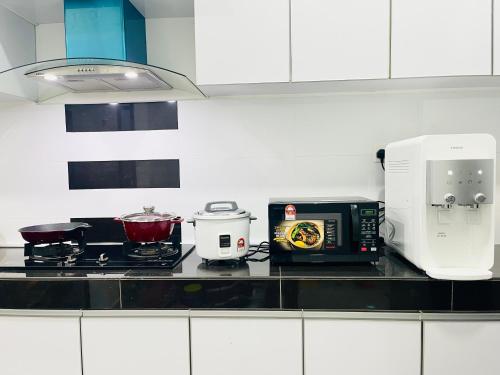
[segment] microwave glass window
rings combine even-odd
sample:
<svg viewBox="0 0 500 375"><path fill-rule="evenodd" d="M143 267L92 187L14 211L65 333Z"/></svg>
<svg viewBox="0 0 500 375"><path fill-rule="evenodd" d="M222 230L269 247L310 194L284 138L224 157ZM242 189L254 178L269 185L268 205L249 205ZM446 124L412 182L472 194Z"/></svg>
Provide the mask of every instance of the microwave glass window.
<svg viewBox="0 0 500 375"><path fill-rule="evenodd" d="M295 220L284 220L275 225L272 241L279 245L280 249L289 251L300 250L305 251L332 250L342 245L341 232L342 234L341 221L341 213L327 214L316 214L298 214Z"/></svg>

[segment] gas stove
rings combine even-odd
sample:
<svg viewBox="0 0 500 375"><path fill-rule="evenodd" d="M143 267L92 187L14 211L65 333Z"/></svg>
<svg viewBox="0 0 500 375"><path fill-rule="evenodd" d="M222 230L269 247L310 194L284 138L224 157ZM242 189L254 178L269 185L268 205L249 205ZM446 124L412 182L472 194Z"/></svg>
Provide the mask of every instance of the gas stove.
<svg viewBox="0 0 500 375"><path fill-rule="evenodd" d="M16 260L5 263L0 262L0 271L10 270L14 271L31 270L66 270L70 269L89 270L109 269L116 270L143 269L172 269L182 262L194 249L194 245L186 244L160 242L151 244L125 243L101 243L79 244L66 243L42 245L25 244L23 257L22 255L23 249L12 249L11 251L19 251L20 255Z"/></svg>

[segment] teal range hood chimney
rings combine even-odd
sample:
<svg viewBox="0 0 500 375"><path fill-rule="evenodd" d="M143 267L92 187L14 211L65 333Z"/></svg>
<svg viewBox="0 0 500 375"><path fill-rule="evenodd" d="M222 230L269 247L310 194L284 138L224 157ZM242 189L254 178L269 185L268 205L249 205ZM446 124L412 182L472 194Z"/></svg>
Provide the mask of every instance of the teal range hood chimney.
<svg viewBox="0 0 500 375"><path fill-rule="evenodd" d="M122 60L143 64L147 64L146 37L145 17L127 0L64 0L64 14L67 58L87 58L91 57Z"/></svg>

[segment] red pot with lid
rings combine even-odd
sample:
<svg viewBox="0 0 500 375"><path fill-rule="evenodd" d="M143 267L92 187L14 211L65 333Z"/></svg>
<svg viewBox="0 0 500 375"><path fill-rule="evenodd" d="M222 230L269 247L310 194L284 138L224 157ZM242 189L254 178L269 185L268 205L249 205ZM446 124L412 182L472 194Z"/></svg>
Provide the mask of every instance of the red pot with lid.
<svg viewBox="0 0 500 375"><path fill-rule="evenodd" d="M168 241L174 229L174 225L183 222L182 218L171 213L158 213L154 211L155 207L143 207L144 211L140 213L128 214L114 219L118 221L122 222L126 235L129 241L140 243L149 243L163 241Z"/></svg>

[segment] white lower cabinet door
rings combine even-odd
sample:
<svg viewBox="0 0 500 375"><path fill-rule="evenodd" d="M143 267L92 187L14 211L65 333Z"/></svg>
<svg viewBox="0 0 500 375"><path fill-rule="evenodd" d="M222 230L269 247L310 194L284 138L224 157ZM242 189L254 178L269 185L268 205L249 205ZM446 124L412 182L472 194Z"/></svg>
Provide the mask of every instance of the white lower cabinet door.
<svg viewBox="0 0 500 375"><path fill-rule="evenodd" d="M304 357L305 375L331 375L335 374L344 375L420 375L421 347L421 325L419 321L373 320L323 319L306 319L304 323Z"/></svg>
<svg viewBox="0 0 500 375"><path fill-rule="evenodd" d="M484 375L500 375L500 321L430 321L424 322L423 349L423 375L469 375L473 374Z"/></svg>
<svg viewBox="0 0 500 375"><path fill-rule="evenodd" d="M0 316L0 375L81 375L80 336L79 316Z"/></svg>
<svg viewBox="0 0 500 375"><path fill-rule="evenodd" d="M155 375L164 374L190 375L189 354L189 321L187 316L93 316L83 316L81 321L82 341L83 375Z"/></svg>
<svg viewBox="0 0 500 375"><path fill-rule="evenodd" d="M248 317L192 317L191 322L191 339L192 375L302 375L302 322L300 318Z"/></svg>

